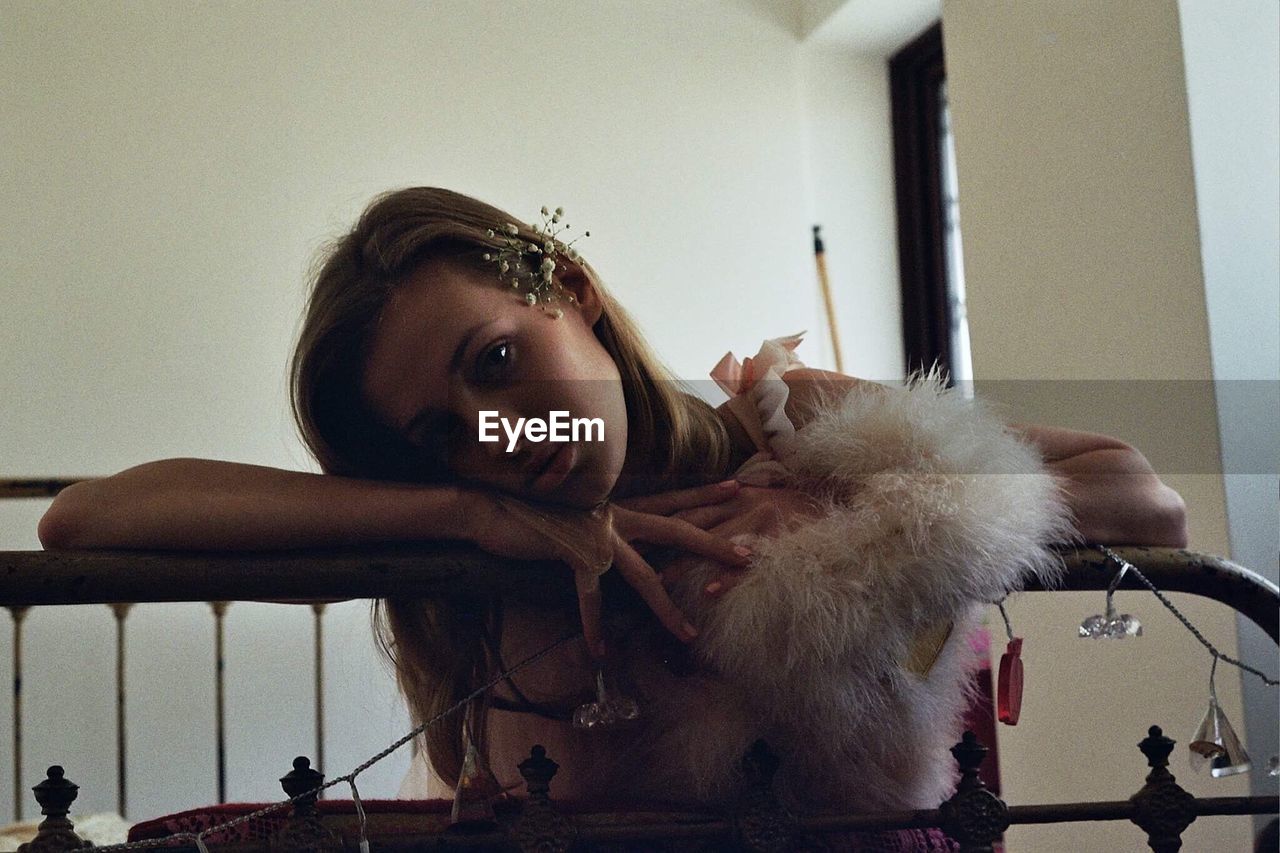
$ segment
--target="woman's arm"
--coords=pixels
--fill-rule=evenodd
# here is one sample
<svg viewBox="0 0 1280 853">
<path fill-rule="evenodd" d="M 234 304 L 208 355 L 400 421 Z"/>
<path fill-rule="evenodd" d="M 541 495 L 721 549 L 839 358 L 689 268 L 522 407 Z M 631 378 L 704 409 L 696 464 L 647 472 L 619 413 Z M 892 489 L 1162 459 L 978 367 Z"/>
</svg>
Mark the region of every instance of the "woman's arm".
<svg viewBox="0 0 1280 853">
<path fill-rule="evenodd" d="M 1039 449 L 1048 469 L 1063 485 L 1080 534 L 1089 542 L 1100 544 L 1137 544 L 1184 548 L 1187 544 L 1186 507 L 1180 495 L 1162 482 L 1146 458 L 1135 448 L 1118 439 L 1106 435 L 1041 425 L 1009 424 L 1009 428 Z M 848 391 L 855 386 L 891 392 L 889 387 L 820 369 L 804 368 L 789 371 L 782 376 L 790 391 L 785 411 L 799 428 L 809 408 L 823 395 Z"/>
<path fill-rule="evenodd" d="M 1102 544 L 1137 544 L 1181 548 L 1187 546 L 1188 539 L 1185 503 L 1177 492 L 1162 482 L 1146 458 L 1135 448 L 1116 438 L 1099 434 L 1042 425 L 1009 424 L 1010 428 L 1039 448 L 1048 468 L 1063 484 L 1080 533 L 1088 542 Z"/>
<path fill-rule="evenodd" d="M 221 461 L 181 458 L 145 463 L 109 477 L 79 482 L 61 492 L 39 522 L 38 533 L 42 545 L 48 550 L 121 548 L 195 550 L 261 550 L 338 546 L 412 539 L 472 538 L 466 524 L 477 496 L 463 487 L 377 482 Z"/>
<path fill-rule="evenodd" d="M 745 565 L 749 554 L 738 553 L 733 542 L 707 533 L 686 522 L 617 508 L 610 517 L 546 506 L 537 511 L 517 500 L 503 502 L 484 488 L 455 485 L 430 486 L 372 481 L 203 459 L 171 459 L 143 464 L 107 478 L 79 482 L 60 493 L 39 523 L 38 534 L 45 549 L 265 550 L 362 545 L 394 541 L 449 539 L 469 541 L 491 554 L 525 560 L 559 559 L 575 570 L 586 640 L 601 655 L 599 565 L 583 565 L 584 553 L 608 558 L 605 568 L 614 564 L 667 627 L 687 642 L 695 633 L 669 597 L 654 572 L 628 544 L 632 538 L 679 547 L 730 565 Z M 673 500 L 692 506 L 723 501 L 731 492 L 711 486 L 685 490 Z"/>
</svg>

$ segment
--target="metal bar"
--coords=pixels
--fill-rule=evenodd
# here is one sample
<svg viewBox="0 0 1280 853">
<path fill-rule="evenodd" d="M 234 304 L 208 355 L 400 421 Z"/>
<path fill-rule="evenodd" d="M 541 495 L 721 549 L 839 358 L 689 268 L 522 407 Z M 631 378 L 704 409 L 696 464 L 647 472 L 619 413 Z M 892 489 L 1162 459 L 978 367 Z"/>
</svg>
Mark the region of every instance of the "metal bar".
<svg viewBox="0 0 1280 853">
<path fill-rule="evenodd" d="M 627 814 L 573 814 L 575 838 L 582 842 L 599 842 L 734 838 L 735 824 L 718 815 L 691 813 L 672 814 L 668 820 L 638 823 L 619 823 Z M 890 831 L 895 830 L 937 828 L 942 821 L 938 809 L 861 815 L 829 815 L 805 817 L 797 820 L 797 827 L 804 833 Z M 1132 807 L 1127 801 L 1092 803 L 1040 804 L 1009 807 L 1009 815 L 1012 825 L 1033 825 L 1070 822 L 1127 820 Z M 503 830 L 450 835 L 395 836 L 375 841 L 378 850 L 422 851 L 423 839 L 432 839 L 431 850 L 493 849 L 507 846 L 511 840 Z M 1276 796 L 1216 797 L 1196 800 L 1199 817 L 1275 813 L 1280 804 Z M 175 853 L 182 850 L 197 851 L 194 846 L 165 848 Z"/>
<path fill-rule="evenodd" d="M 321 772 L 325 768 L 324 743 L 325 738 L 324 713 L 323 643 L 323 618 L 327 605 L 322 602 L 313 602 L 311 606 L 314 616 L 314 642 L 315 744 L 316 766 Z M 323 798 L 325 792 L 321 791 L 319 797 Z"/>
<path fill-rule="evenodd" d="M 145 551 L 0 551 L 0 605 L 233 600 L 298 601 L 362 599 L 402 596 L 474 596 L 478 592 L 517 596 L 532 603 L 576 601 L 571 578 L 559 562 L 506 560 L 461 542 L 435 542 L 364 549 L 223 553 Z M 1149 579 L 1164 591 L 1190 593 L 1214 599 L 1247 615 L 1276 641 L 1280 632 L 1280 588 L 1260 576 L 1228 560 L 1179 549 L 1116 546 L 1116 553 L 1138 566 Z M 1063 551 L 1068 570 L 1061 589 L 1076 591 L 1105 590 L 1115 571 L 1095 548 Z M 610 574 L 604 577 L 625 593 L 629 588 Z M 1125 577 L 1121 589 L 1140 588 L 1136 581 Z"/>
<path fill-rule="evenodd" d="M 224 655 L 224 617 L 231 601 L 220 600 L 210 602 L 215 620 L 215 738 L 217 801 L 220 805 L 226 802 L 226 753 Z"/>
<path fill-rule="evenodd" d="M 476 589 L 521 595 L 531 601 L 576 600 L 572 582 L 559 563 L 505 560 L 459 542 L 435 542 L 364 549 L 260 552 L 111 551 L 0 551 L 0 605 L 236 600 L 251 601 L 309 601 L 476 593 Z"/>
<path fill-rule="evenodd" d="M 22 714 L 22 628 L 23 622 L 29 607 L 7 607 L 13 619 L 13 652 L 12 661 L 13 681 L 12 688 L 13 726 L 13 776 L 14 822 L 23 820 L 23 795 Z"/>
<path fill-rule="evenodd" d="M 1240 565 L 1220 557 L 1179 549 L 1138 546 L 1111 547 L 1116 554 L 1135 565 L 1163 592 L 1189 593 L 1213 599 L 1243 613 L 1267 633 L 1273 642 L 1280 643 L 1280 586 Z M 1068 574 L 1061 589 L 1073 591 L 1105 591 L 1115 575 L 1118 567 L 1096 548 L 1085 547 L 1077 549 L 1063 549 Z M 1127 573 L 1117 588 L 1147 591 L 1136 578 Z M 1033 582 L 1027 585 L 1027 590 L 1036 591 L 1043 589 Z"/>
<path fill-rule="evenodd" d="M 125 621 L 132 606 L 130 603 L 117 603 L 110 605 L 116 620 L 117 631 L 116 640 L 116 731 L 117 753 L 117 813 L 122 817 L 126 816 L 127 793 L 126 746 L 126 702 L 125 679 Z"/>
<path fill-rule="evenodd" d="M 40 478 L 18 479 L 0 479 L 0 499 L 15 498 L 32 498 L 53 497 L 67 487 L 83 480 L 92 478 L 79 477 L 81 478 Z"/>
</svg>

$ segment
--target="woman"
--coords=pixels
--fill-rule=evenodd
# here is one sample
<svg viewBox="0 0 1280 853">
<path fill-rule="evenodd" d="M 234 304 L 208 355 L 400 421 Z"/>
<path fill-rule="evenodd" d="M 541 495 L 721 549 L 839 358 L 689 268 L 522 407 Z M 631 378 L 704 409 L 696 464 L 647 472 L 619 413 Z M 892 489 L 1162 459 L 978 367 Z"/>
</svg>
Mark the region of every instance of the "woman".
<svg viewBox="0 0 1280 853">
<path fill-rule="evenodd" d="M 319 475 L 209 460 L 177 459 L 150 463 L 63 491 L 40 523 L 45 548 L 262 549 L 351 545 L 444 538 L 469 540 L 490 553 L 517 559 L 561 559 L 575 571 L 579 617 L 490 601 L 386 601 L 384 639 L 414 717 L 429 720 L 525 652 L 543 647 L 581 617 L 585 643 L 567 644 L 494 693 L 499 710 L 482 701 L 427 730 L 427 751 L 434 774 L 429 793 L 443 795 L 456 783 L 469 742 L 488 748 L 495 769 L 512 768 L 534 742 L 544 743 L 561 764 L 556 793 L 600 808 L 629 801 L 626 789 L 602 787 L 600 767 L 609 764 L 608 779 L 626 779 L 615 742 L 573 729 L 563 717 L 592 694 L 597 660 L 609 650 L 601 625 L 600 572 L 614 565 L 672 635 L 687 643 L 698 634 L 643 554 L 651 546 L 664 547 L 668 586 L 692 568 L 714 560 L 721 572 L 699 580 L 708 597 L 727 596 L 751 562 L 734 537 L 770 537 L 822 515 L 822 502 L 799 489 L 717 484 L 760 450 L 728 403 L 716 409 L 680 388 L 588 265 L 554 239 L 479 201 L 442 189 L 414 188 L 381 195 L 331 248 L 316 278 L 292 366 L 294 410 L 304 439 L 326 473 Z M 1110 437 L 1049 427 L 1015 426 L 1060 483 L 1079 535 L 1090 542 L 1185 546 L 1185 507 L 1134 448 Z M 477 441 L 482 411 L 513 422 L 559 411 L 602 422 L 601 440 L 563 443 Z M 786 416 L 798 429 L 825 398 L 859 387 L 858 379 L 800 367 L 785 372 Z M 541 258 L 534 280 L 511 280 L 499 267 L 517 242 Z M 649 661 L 667 654 L 651 642 Z"/>
</svg>

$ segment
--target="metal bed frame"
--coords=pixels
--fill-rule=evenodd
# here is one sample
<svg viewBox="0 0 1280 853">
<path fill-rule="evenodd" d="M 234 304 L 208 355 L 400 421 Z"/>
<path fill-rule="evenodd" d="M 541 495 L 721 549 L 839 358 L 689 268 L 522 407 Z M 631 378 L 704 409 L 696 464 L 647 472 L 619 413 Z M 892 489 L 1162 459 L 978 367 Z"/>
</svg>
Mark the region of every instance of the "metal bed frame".
<svg viewBox="0 0 1280 853">
<path fill-rule="evenodd" d="M 714 849 L 765 851 L 823 849 L 823 833 L 940 827 L 966 851 L 988 851 L 1009 825 L 1085 821 L 1130 821 L 1143 830 L 1152 851 L 1180 850 L 1182 833 L 1196 818 L 1217 815 L 1274 815 L 1280 807 L 1276 796 L 1196 798 L 1177 785 L 1166 764 L 1175 743 L 1153 725 L 1139 745 L 1150 769 L 1141 788 L 1127 801 L 1009 806 L 984 787 L 977 774 L 986 750 L 970 732 L 951 750 L 962 771 L 956 793 L 936 810 L 794 817 L 771 794 L 771 777 L 779 759 L 760 741 L 742 760 L 749 786 L 730 813 L 628 814 L 563 814 L 550 794 L 556 764 L 539 746 L 520 767 L 528 797 L 503 811 L 497 824 L 476 828 L 372 840 L 377 849 L 558 851 L 602 849 L 615 842 L 653 843 L 704 840 Z M 560 565 L 509 561 L 489 555 L 463 542 L 441 542 L 359 549 L 229 553 L 138 551 L 0 551 L 0 604 L 14 615 L 15 684 L 21 680 L 20 619 L 32 605 L 111 604 L 121 627 L 130 604 L 146 602 L 210 602 L 219 621 L 229 601 L 287 601 L 313 604 L 318 635 L 324 600 L 449 596 L 484 589 L 486 593 L 549 603 L 572 603 L 575 592 Z M 1135 565 L 1161 590 L 1195 594 L 1219 601 L 1246 615 L 1277 641 L 1280 630 L 1280 592 L 1275 585 L 1229 560 L 1181 549 L 1117 547 L 1112 550 Z M 55 766 L 34 790 L 45 819 L 26 853 L 55 853 L 83 846 L 67 816 L 77 788 Z M 300 799 L 270 849 L 357 849 L 354 841 L 327 829 L 317 817 L 314 796 Z M 1103 591 L 1115 577 L 1106 557 L 1094 549 L 1064 551 L 1068 570 L 1062 591 Z M 282 781 L 290 798 L 316 787 L 320 775 L 299 764 Z M 48 495 L 64 483 L 57 481 L 9 482 L 8 495 Z M 20 717 L 15 717 L 15 799 L 21 771 Z M 317 741 L 322 739 L 323 713 L 317 700 Z M 1119 588 L 1142 588 L 1129 574 Z M 120 749 L 120 795 L 123 803 L 123 753 Z M 307 770 L 310 787 L 302 787 L 298 772 Z"/>
</svg>

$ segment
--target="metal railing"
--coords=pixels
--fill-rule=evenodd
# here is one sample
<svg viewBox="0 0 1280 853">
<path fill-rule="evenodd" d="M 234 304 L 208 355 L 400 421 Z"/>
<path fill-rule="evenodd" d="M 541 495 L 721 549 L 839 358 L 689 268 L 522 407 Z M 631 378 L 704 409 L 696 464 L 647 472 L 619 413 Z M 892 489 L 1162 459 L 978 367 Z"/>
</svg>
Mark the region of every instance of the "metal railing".
<svg viewBox="0 0 1280 853">
<path fill-rule="evenodd" d="M 217 625 L 231 600 L 306 603 L 314 609 L 317 757 L 323 766 L 323 674 L 320 654 L 325 603 L 334 600 L 442 596 L 483 591 L 533 602 L 572 604 L 576 597 L 571 581 L 558 563 L 516 563 L 489 555 L 465 543 L 442 541 L 361 549 L 225 553 L 138 551 L 0 551 L 0 604 L 13 615 L 15 817 L 21 817 L 22 762 L 21 737 L 22 624 L 29 607 L 44 605 L 110 605 L 117 621 L 117 740 L 119 812 L 125 813 L 124 627 L 133 603 L 209 601 Z M 770 795 L 772 757 L 763 743 L 743 760 L 753 783 L 751 805 L 728 815 L 681 815 L 669 820 L 628 821 L 628 815 L 563 816 L 547 794 L 551 776 L 526 773 L 530 793 L 519 813 L 466 835 L 432 834 L 431 849 L 474 849 L 496 844 L 523 849 L 567 849 L 567 844 L 625 840 L 695 838 L 727 840 L 746 850 L 798 849 L 815 833 L 941 828 L 961 843 L 961 850 L 985 850 L 1011 824 L 1128 819 L 1146 831 L 1152 850 L 1177 850 L 1181 832 L 1199 816 L 1275 813 L 1276 797 L 1193 797 L 1178 786 L 1166 767 L 1173 743 L 1154 726 L 1141 746 L 1151 769 L 1144 786 L 1129 801 L 1008 806 L 983 787 L 976 774 L 985 750 L 970 733 L 954 750 L 963 778 L 954 797 L 935 811 L 792 817 Z M 1275 585 L 1229 560 L 1179 549 L 1119 547 L 1113 549 L 1163 591 L 1189 593 L 1217 600 L 1248 616 L 1276 641 L 1280 632 L 1280 594 Z M 1102 591 L 1111 583 L 1116 570 L 1100 552 L 1082 549 L 1063 552 L 1068 567 L 1062 591 Z M 71 834 L 64 806 L 41 800 L 47 825 L 41 849 L 69 849 Z M 72 481 L 65 480 L 0 481 L 0 496 L 50 496 Z M 289 836 L 296 841 L 320 823 L 298 802 Z M 224 718 L 217 717 L 219 801 L 225 799 Z M 378 839 L 376 846 L 389 849 L 421 842 L 405 835 Z M 43 795 L 65 799 L 66 788 L 48 778 Z M 221 660 L 221 632 L 215 632 L 215 656 Z M 1129 576 L 1120 588 L 1143 588 Z M 630 589 L 618 584 L 617 591 L 625 598 Z M 221 694 L 222 667 L 215 672 Z"/>
</svg>

